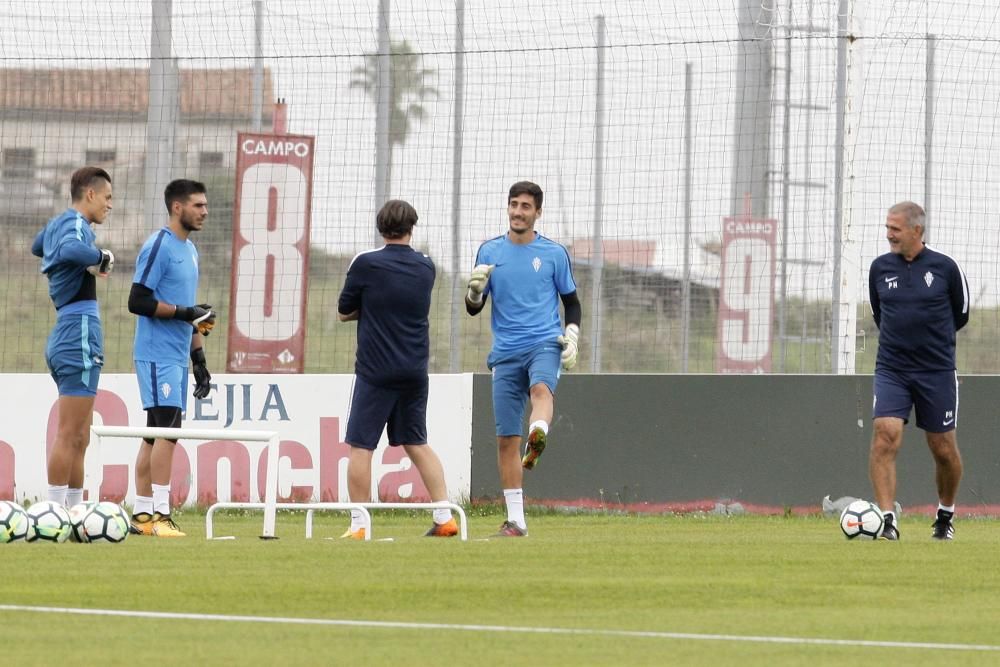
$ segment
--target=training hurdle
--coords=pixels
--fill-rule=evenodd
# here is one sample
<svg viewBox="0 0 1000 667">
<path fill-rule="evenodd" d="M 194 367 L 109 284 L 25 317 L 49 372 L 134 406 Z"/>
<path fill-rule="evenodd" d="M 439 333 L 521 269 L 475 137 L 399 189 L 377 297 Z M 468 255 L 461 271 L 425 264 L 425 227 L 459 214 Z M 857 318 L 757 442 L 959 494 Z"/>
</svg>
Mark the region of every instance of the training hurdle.
<svg viewBox="0 0 1000 667">
<path fill-rule="evenodd" d="M 153 438 L 208 441 L 213 440 L 228 440 L 246 442 L 267 442 L 265 498 L 263 503 L 239 502 L 226 502 L 216 503 L 209 507 L 206 513 L 206 539 L 215 539 L 213 521 L 215 512 L 220 509 L 263 510 L 264 516 L 261 539 L 276 539 L 275 522 L 277 510 L 306 510 L 306 538 L 312 538 L 313 511 L 348 511 L 356 509 L 362 512 L 367 526 L 365 540 L 371 540 L 372 528 L 370 509 L 433 509 L 447 508 L 459 515 L 461 541 L 467 541 L 467 519 L 464 511 L 459 505 L 445 501 L 426 503 L 348 503 L 331 502 L 277 503 L 279 435 L 274 431 L 137 427 L 92 425 L 88 453 L 95 457 L 98 464 L 98 474 L 88 476 L 88 482 L 85 486 L 91 499 L 98 498 L 103 474 L 102 438 Z"/>
<path fill-rule="evenodd" d="M 368 514 L 371 510 L 394 509 L 423 509 L 427 510 L 442 509 L 450 509 L 459 516 L 459 536 L 462 541 L 467 541 L 468 537 L 466 514 L 461 506 L 447 501 L 437 501 L 439 502 L 421 503 L 389 502 L 361 503 L 355 504 Z M 305 538 L 312 538 L 313 509 L 326 509 L 325 507 L 315 507 L 321 503 L 315 504 L 294 504 L 297 509 L 306 508 L 306 523 Z M 366 533 L 366 539 L 370 539 L 370 529 Z M 370 514 L 368 518 L 369 528 L 371 525 Z"/>
<path fill-rule="evenodd" d="M 317 510 L 329 510 L 348 511 L 356 509 L 362 513 L 366 525 L 365 540 L 371 540 L 371 517 L 369 512 L 362 504 L 352 503 L 326 502 L 319 502 L 315 503 L 275 503 L 274 510 L 307 510 L 306 538 L 312 538 L 312 511 Z M 206 539 L 232 539 L 232 536 L 214 536 L 213 516 L 218 509 L 233 509 L 264 510 L 266 514 L 268 508 L 266 503 L 240 502 L 219 502 L 210 506 L 206 513 Z M 274 538 L 272 525 L 272 534 L 266 538 Z"/>
</svg>

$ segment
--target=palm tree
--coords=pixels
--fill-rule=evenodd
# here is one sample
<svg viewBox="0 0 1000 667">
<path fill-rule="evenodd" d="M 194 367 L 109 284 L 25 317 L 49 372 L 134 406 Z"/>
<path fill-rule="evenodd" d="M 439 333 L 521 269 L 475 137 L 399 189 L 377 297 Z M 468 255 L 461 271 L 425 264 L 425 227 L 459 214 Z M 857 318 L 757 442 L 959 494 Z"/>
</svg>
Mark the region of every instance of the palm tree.
<svg viewBox="0 0 1000 667">
<path fill-rule="evenodd" d="M 389 159 L 388 170 L 390 183 L 392 168 L 392 154 L 395 146 L 404 144 L 412 127 L 411 119 L 418 121 L 425 119 L 428 113 L 422 103 L 429 96 L 438 97 L 438 91 L 426 83 L 427 79 L 435 74 L 435 70 L 421 67 L 421 57 L 406 40 L 391 43 L 390 53 L 391 105 L 389 121 Z M 378 105 L 378 53 L 364 55 L 364 64 L 357 67 L 352 71 L 354 77 L 348 87 L 363 89 Z"/>
</svg>

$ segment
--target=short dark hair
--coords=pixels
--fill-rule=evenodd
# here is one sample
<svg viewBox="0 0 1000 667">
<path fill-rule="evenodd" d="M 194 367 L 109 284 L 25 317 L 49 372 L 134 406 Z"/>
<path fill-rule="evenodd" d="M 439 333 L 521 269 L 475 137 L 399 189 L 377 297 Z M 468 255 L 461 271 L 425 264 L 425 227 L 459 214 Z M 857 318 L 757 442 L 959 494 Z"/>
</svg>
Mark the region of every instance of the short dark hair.
<svg viewBox="0 0 1000 667">
<path fill-rule="evenodd" d="M 536 184 L 529 181 L 521 181 L 512 185 L 509 191 L 508 202 L 521 194 L 529 194 L 534 198 L 536 209 L 541 209 L 543 201 L 543 190 Z"/>
<path fill-rule="evenodd" d="M 72 174 L 70 184 L 70 190 L 72 201 L 79 201 L 84 197 L 86 190 L 95 186 L 99 180 L 103 180 L 110 184 L 112 180 L 108 172 L 101 168 L 93 166 L 86 166 L 77 170 Z"/>
<path fill-rule="evenodd" d="M 402 200 L 390 200 L 384 204 L 378 213 L 376 218 L 377 228 L 381 236 L 388 239 L 398 239 L 404 237 L 411 232 L 418 219 L 418 215 L 412 205 Z"/>
<path fill-rule="evenodd" d="M 173 202 L 185 202 L 193 194 L 203 194 L 207 193 L 207 189 L 203 183 L 188 179 L 175 179 L 166 186 L 164 193 L 164 198 L 168 213 L 171 209 Z"/>
</svg>

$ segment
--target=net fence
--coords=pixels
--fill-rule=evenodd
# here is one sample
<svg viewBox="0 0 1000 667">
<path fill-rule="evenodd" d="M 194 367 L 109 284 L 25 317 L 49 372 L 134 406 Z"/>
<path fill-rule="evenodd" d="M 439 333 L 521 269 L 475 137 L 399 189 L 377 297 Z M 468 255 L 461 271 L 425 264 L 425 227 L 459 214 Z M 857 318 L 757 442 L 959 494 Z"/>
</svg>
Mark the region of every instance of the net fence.
<svg viewBox="0 0 1000 667">
<path fill-rule="evenodd" d="M 430 255 L 439 269 L 431 318 L 433 372 L 484 371 L 490 336 L 488 315 L 468 318 L 461 303 L 462 286 L 481 242 L 506 231 L 506 189 L 517 180 L 533 180 L 546 191 L 539 231 L 569 248 L 584 310 L 581 370 L 595 372 L 870 372 L 878 338 L 867 303 L 867 267 L 883 251 L 885 209 L 904 199 L 927 207 L 929 241 L 961 262 L 972 288 L 972 320 L 959 337 L 959 372 L 998 373 L 998 238 L 992 223 L 1000 204 L 996 109 L 1000 107 L 1000 23 L 992 0 L 943 3 L 803 0 L 694 0 L 682 3 L 551 0 L 503 0 L 491 3 L 292 0 L 151 1 L 81 0 L 70 13 L 45 0 L 0 5 L 0 239 L 6 260 L 0 271 L 0 367 L 7 372 L 44 372 L 43 343 L 55 317 L 29 244 L 46 220 L 67 207 L 69 175 L 85 163 L 106 167 L 114 179 L 114 211 L 97 238 L 117 256 L 116 272 L 99 285 L 108 371 L 129 371 L 135 324 L 125 305 L 139 246 L 166 218 L 161 186 L 176 177 L 200 179 L 208 185 L 210 214 L 205 230 L 193 237 L 201 255 L 200 299 L 220 306 L 220 325 L 206 346 L 212 366 L 222 368 L 234 352 L 228 346 L 237 182 L 238 132 L 273 132 L 278 97 L 286 102 L 287 133 L 313 137 L 307 272 L 303 369 L 308 372 L 352 372 L 355 328 L 336 321 L 336 303 L 348 264 L 356 253 L 378 245 L 373 221 L 381 198 L 407 199 L 421 215 L 413 244 Z"/>
</svg>

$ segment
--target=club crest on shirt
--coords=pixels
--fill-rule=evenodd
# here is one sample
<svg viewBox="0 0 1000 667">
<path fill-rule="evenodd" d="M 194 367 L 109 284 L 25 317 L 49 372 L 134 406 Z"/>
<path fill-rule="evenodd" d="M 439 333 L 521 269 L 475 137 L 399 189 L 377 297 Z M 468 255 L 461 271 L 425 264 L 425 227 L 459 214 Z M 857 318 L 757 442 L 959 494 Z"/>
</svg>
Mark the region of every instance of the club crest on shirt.
<svg viewBox="0 0 1000 667">
<path fill-rule="evenodd" d="M 532 261 L 532 265 L 535 271 L 537 272 L 540 270 L 542 262 L 541 262 L 540 258 L 536 256 Z"/>
<path fill-rule="evenodd" d="M 923 278 L 927 286 L 930 287 L 934 279 L 934 277 L 930 271 L 926 272 Z"/>
<path fill-rule="evenodd" d="M 163 383 L 160 388 L 162 394 L 164 398 L 169 398 L 171 391 L 171 387 L 169 383 Z"/>
</svg>

